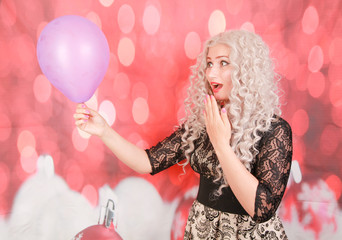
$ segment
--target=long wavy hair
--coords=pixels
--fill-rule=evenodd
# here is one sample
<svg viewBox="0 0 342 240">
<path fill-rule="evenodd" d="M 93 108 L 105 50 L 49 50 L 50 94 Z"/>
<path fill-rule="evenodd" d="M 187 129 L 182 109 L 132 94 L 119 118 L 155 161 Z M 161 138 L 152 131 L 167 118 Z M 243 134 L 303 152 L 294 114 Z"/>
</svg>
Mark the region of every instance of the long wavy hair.
<svg viewBox="0 0 342 240">
<path fill-rule="evenodd" d="M 254 160 L 257 153 L 256 144 L 260 139 L 260 133 L 268 131 L 275 115 L 281 115 L 278 92 L 278 83 L 281 77 L 275 73 L 272 59 L 270 57 L 269 48 L 257 34 L 242 30 L 231 30 L 214 36 L 206 42 L 202 53 L 198 56 L 196 64 L 191 67 L 190 85 L 188 89 L 188 96 L 185 100 L 185 116 L 183 123 L 185 131 L 182 136 L 182 147 L 185 151 L 186 159 L 185 163 L 181 164 L 184 168 L 189 163 L 191 155 L 195 149 L 194 141 L 206 132 L 203 113 L 205 96 L 208 94 L 212 95 L 212 91 L 205 73 L 207 65 L 206 60 L 209 48 L 218 44 L 226 44 L 230 49 L 230 53 L 229 57 L 230 63 L 233 67 L 231 78 L 233 86 L 229 96 L 229 100 L 223 107 L 227 108 L 227 113 L 232 127 L 231 146 L 235 153 L 247 169 L 251 172 L 251 164 Z M 220 195 L 222 188 L 228 186 L 228 184 L 223 176 L 223 172 L 220 165 L 215 169 L 219 175 L 214 181 L 221 183 L 221 187 L 215 195 Z"/>
</svg>

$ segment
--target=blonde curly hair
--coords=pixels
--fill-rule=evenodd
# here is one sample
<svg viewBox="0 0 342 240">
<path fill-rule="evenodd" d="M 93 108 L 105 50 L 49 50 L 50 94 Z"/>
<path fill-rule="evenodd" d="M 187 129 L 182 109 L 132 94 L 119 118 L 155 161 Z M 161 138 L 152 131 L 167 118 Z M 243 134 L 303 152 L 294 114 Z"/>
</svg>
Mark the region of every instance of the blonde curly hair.
<svg viewBox="0 0 342 240">
<path fill-rule="evenodd" d="M 185 100 L 185 111 L 186 115 L 183 121 L 185 131 L 182 137 L 182 147 L 185 151 L 186 159 L 185 163 L 181 164 L 184 168 L 189 163 L 191 155 L 195 148 L 194 141 L 206 132 L 203 113 L 205 96 L 208 94 L 212 95 L 212 91 L 205 74 L 207 64 L 206 59 L 209 48 L 218 44 L 226 44 L 230 49 L 229 61 L 233 68 L 231 75 L 232 83 L 233 87 L 229 96 L 229 102 L 224 105 L 227 110 L 232 127 L 231 146 L 238 157 L 248 170 L 251 171 L 251 165 L 258 151 L 255 147 L 260 138 L 260 132 L 264 132 L 268 130 L 275 115 L 281 115 L 278 92 L 278 83 L 280 76 L 275 73 L 273 63 L 269 53 L 269 48 L 257 34 L 242 30 L 231 30 L 214 36 L 206 42 L 202 53 L 198 56 L 196 64 L 191 67 L 192 73 L 190 77 L 190 85 L 188 89 L 188 96 Z M 219 164 L 216 170 L 219 176 L 215 181 L 221 182 L 221 187 L 218 194 L 220 196 L 222 187 L 229 186 L 224 178 L 222 170 Z"/>
</svg>

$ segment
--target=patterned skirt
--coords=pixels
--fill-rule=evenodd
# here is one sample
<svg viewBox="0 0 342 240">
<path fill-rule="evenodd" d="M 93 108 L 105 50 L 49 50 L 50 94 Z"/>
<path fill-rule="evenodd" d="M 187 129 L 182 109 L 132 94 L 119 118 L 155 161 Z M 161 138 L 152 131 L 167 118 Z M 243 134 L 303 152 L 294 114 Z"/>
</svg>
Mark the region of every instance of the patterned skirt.
<svg viewBox="0 0 342 240">
<path fill-rule="evenodd" d="M 276 215 L 266 222 L 260 223 L 255 223 L 249 215 L 241 215 L 223 212 L 207 207 L 195 200 L 191 208 L 185 229 L 184 240 L 195 239 L 209 239 L 213 240 L 220 239 L 228 240 L 237 239 L 241 240 L 244 239 L 268 239 L 266 240 L 288 239 L 283 226 L 278 216 Z"/>
</svg>

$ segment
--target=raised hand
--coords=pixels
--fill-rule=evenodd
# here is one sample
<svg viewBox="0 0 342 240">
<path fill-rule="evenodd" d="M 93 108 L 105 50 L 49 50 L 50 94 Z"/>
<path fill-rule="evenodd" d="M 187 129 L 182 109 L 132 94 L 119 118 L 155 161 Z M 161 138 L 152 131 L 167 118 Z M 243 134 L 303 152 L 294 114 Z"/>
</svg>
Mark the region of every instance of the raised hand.
<svg viewBox="0 0 342 240">
<path fill-rule="evenodd" d="M 208 134 L 211 142 L 215 148 L 222 146 L 226 146 L 230 144 L 231 132 L 231 125 L 228 118 L 227 112 L 225 108 L 222 108 L 220 112 L 217 104 L 216 99 L 212 96 L 207 95 L 205 101 L 205 112 L 204 112 L 206 128 Z"/>
<path fill-rule="evenodd" d="M 105 132 L 106 128 L 110 127 L 109 126 L 103 117 L 97 112 L 96 111 L 89 108 L 83 103 L 77 105 L 76 110 L 74 116 L 76 126 L 83 131 L 84 131 L 92 135 L 95 135 L 101 137 Z"/>
</svg>

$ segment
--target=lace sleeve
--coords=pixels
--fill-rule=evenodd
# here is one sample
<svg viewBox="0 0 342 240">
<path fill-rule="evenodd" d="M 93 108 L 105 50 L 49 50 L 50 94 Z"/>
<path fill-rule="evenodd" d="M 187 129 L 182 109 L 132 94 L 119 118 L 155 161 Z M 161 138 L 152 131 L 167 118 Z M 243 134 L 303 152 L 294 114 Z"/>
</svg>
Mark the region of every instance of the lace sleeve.
<svg viewBox="0 0 342 240">
<path fill-rule="evenodd" d="M 278 121 L 273 123 L 270 131 L 263 136 L 260 142 L 260 149 L 256 159 L 256 164 L 254 169 L 255 175 L 259 182 L 256 193 L 255 206 L 255 210 L 253 220 L 257 222 L 264 222 L 270 219 L 275 213 L 280 203 L 285 191 L 290 172 L 292 157 L 292 133 L 289 124 L 283 119 L 279 118 Z"/>
<path fill-rule="evenodd" d="M 185 159 L 184 153 L 181 147 L 181 142 L 182 142 L 181 138 L 184 131 L 184 128 L 179 128 L 173 133 L 168 137 L 163 140 L 156 145 L 150 148 L 145 150 L 149 158 L 151 164 L 152 170 L 151 174 L 153 175 L 159 172 L 172 166 L 180 161 Z"/>
</svg>

